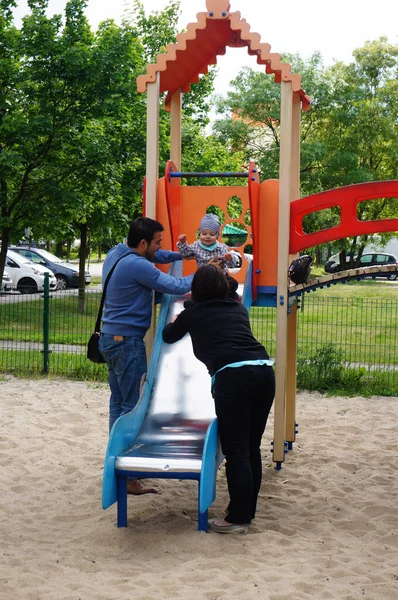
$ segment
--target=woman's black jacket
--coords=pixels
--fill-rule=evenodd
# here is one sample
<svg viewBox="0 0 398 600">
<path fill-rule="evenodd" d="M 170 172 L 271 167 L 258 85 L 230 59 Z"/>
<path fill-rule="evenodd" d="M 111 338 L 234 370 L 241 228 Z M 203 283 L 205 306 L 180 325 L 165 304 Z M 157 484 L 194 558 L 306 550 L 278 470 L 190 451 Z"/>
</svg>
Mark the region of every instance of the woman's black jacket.
<svg viewBox="0 0 398 600">
<path fill-rule="evenodd" d="M 251 331 L 248 313 L 242 304 L 231 299 L 214 300 L 191 304 L 179 314 L 175 321 L 167 325 L 163 331 L 163 340 L 167 343 L 174 343 L 189 333 L 191 337 L 195 356 L 205 364 L 211 376 L 222 367 L 228 364 L 245 360 L 268 359 L 269 357 L 265 349 L 254 337 Z"/>
</svg>

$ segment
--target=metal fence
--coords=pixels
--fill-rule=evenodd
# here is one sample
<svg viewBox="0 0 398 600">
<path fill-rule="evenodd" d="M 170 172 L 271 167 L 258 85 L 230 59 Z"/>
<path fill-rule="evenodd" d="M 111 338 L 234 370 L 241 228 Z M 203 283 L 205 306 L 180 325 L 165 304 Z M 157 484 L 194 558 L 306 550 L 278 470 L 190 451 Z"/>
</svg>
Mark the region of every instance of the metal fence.
<svg viewBox="0 0 398 600">
<path fill-rule="evenodd" d="M 298 316 L 298 386 L 316 389 L 317 383 L 309 387 L 310 369 L 320 372 L 338 368 L 340 374 L 354 373 L 368 382 L 377 377 L 382 390 L 389 395 L 398 395 L 398 302 L 379 298 L 336 298 L 306 294 L 301 300 Z M 0 372 L 32 376 L 46 374 L 64 376 L 69 378 L 104 381 L 107 377 L 106 365 L 95 365 L 86 359 L 86 345 L 95 323 L 101 296 L 100 288 L 91 287 L 79 294 L 79 290 L 69 290 L 37 295 L 21 295 L 17 293 L 0 293 Z M 272 308 L 253 307 L 250 316 L 254 335 L 265 345 L 270 355 L 275 357 L 276 323 L 276 311 Z"/>
<path fill-rule="evenodd" d="M 87 342 L 94 328 L 101 297 L 101 290 L 98 286 L 80 291 L 76 289 L 39 294 L 0 293 L 0 371 L 22 375 L 39 375 L 46 374 L 64 376 L 69 378 L 106 381 L 107 377 L 107 366 L 91 363 L 86 357 Z"/>
<path fill-rule="evenodd" d="M 298 387 L 323 391 L 340 388 L 343 393 L 375 393 L 381 395 L 398 395 L 398 304 L 396 300 L 382 298 L 317 296 L 316 294 L 304 294 L 299 303 L 297 330 Z M 251 316 L 253 333 L 266 347 L 271 356 L 275 356 L 276 330 L 276 309 L 252 307 Z"/>
</svg>

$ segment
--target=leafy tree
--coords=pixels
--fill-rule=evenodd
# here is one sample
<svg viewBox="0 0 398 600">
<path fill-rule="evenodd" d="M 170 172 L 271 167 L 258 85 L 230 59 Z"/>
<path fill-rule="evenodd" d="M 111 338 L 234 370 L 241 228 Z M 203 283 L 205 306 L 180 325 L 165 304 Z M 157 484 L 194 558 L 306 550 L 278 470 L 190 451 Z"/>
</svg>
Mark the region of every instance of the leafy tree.
<svg viewBox="0 0 398 600">
<path fill-rule="evenodd" d="M 150 60 L 169 43 L 175 40 L 179 3 L 173 0 L 165 10 L 146 17 L 141 3 L 137 2 L 138 16 L 133 24 L 126 18 L 120 28 L 111 19 L 102 23 L 96 33 L 92 33 L 85 16 L 86 0 L 70 0 L 66 5 L 64 27 L 61 15 L 46 17 L 48 0 L 29 0 L 30 13 L 24 18 L 20 31 L 13 24 L 12 10 L 16 0 L 0 0 L 1 89 L 0 94 L 0 231 L 2 242 L 0 258 L 0 275 L 4 267 L 6 250 L 10 241 L 20 239 L 26 227 L 33 227 L 35 237 L 60 240 L 71 240 L 79 233 L 81 238 L 80 270 L 82 284 L 87 241 L 105 238 L 115 241 L 124 235 L 128 220 L 141 214 L 142 183 L 145 170 L 145 135 L 146 121 L 145 96 L 136 92 L 136 77 L 144 71 L 145 60 Z M 184 110 L 190 119 L 203 124 L 207 122 L 207 97 L 215 75 L 208 75 L 185 97 Z M 167 157 L 169 125 L 169 115 L 162 109 L 161 116 L 160 156 L 164 163 Z"/>
<path fill-rule="evenodd" d="M 135 77 L 142 71 L 144 62 L 142 47 L 131 27 L 118 28 L 110 21 L 102 25 L 94 37 L 84 15 L 85 0 L 69 0 L 65 10 L 65 25 L 63 29 L 61 16 L 46 17 L 47 0 L 29 0 L 30 14 L 25 17 L 20 32 L 13 26 L 11 9 L 15 4 L 13 0 L 3 0 L 0 6 L 0 37 L 2 52 L 0 111 L 0 144 L 1 234 L 0 275 L 3 270 L 7 246 L 12 236 L 19 236 L 24 227 L 34 225 L 38 235 L 64 235 L 72 229 L 81 230 L 83 237 L 90 221 L 100 227 L 101 219 L 120 223 L 131 210 L 114 209 L 123 204 L 123 187 L 129 185 L 130 197 L 139 190 L 138 178 L 142 181 L 142 165 L 145 112 L 144 98 L 136 92 Z M 84 282 L 84 244 L 82 244 L 80 271 Z M 133 184 L 131 175 L 136 170 Z"/>
<path fill-rule="evenodd" d="M 136 28 L 138 36 L 144 47 L 146 63 L 155 63 L 158 54 L 164 53 L 168 44 L 176 42 L 178 22 L 181 13 L 180 6 L 180 0 L 171 0 L 163 11 L 155 11 L 147 15 L 142 1 L 134 0 L 132 11 L 125 11 L 125 22 L 132 23 Z M 184 118 L 189 117 L 202 126 L 208 125 L 210 108 L 211 96 L 214 90 L 214 82 L 216 71 L 215 67 L 210 67 L 209 72 L 200 78 L 200 81 L 192 86 L 190 92 L 183 95 L 183 108 Z M 168 123 L 168 115 L 162 111 L 163 122 Z"/>
<path fill-rule="evenodd" d="M 388 43 L 384 37 L 355 51 L 353 64 L 347 65 L 337 63 L 328 69 L 323 66 L 321 57 L 317 52 L 306 62 L 297 55 L 284 55 L 284 60 L 292 65 L 293 71 L 301 74 L 303 87 L 312 99 L 311 110 L 302 114 L 301 131 L 301 176 L 302 196 L 359 182 L 397 178 L 397 147 L 393 140 L 397 137 L 398 82 L 398 47 Z M 255 160 L 264 178 L 278 177 L 279 143 L 280 87 L 273 83 L 273 78 L 246 68 L 239 73 L 226 97 L 218 101 L 219 113 L 230 113 L 231 117 L 217 121 L 214 132 L 222 142 L 244 150 L 246 163 L 251 158 Z M 358 214 L 361 219 L 387 218 L 398 214 L 397 198 L 360 203 Z M 305 231 L 312 231 L 338 223 L 340 218 L 335 209 L 307 215 L 304 224 Z M 352 255 L 361 251 L 371 239 L 370 235 L 356 239 L 340 240 L 335 244 L 342 252 L 350 249 Z M 384 242 L 394 234 L 384 234 Z"/>
<path fill-rule="evenodd" d="M 243 152 L 231 152 L 229 148 L 211 135 L 206 135 L 201 127 L 188 119 L 183 125 L 182 132 L 182 167 L 184 171 L 193 172 L 238 171 L 242 169 L 243 157 Z M 210 178 L 200 179 L 200 185 L 225 185 L 225 180 Z M 198 185 L 197 180 L 187 180 L 187 185 Z M 237 185 L 243 182 L 238 180 Z"/>
<path fill-rule="evenodd" d="M 355 61 L 347 66 L 339 63 L 330 68 L 333 93 L 333 101 L 326 122 L 326 126 L 318 135 L 329 148 L 328 159 L 321 177 L 322 183 L 334 187 L 369 181 L 398 179 L 397 149 L 395 141 L 398 133 L 397 106 L 398 102 L 398 46 L 390 44 L 383 37 L 378 40 L 366 43 L 364 47 L 353 51 Z M 369 220 L 396 217 L 398 213 L 398 199 L 382 199 L 360 203 L 358 207 L 358 216 L 360 220 Z M 347 251 L 350 255 L 352 266 L 354 255 L 361 255 L 366 245 L 374 240 L 374 236 L 362 236 L 346 240 L 339 240 L 336 244 L 340 252 L 342 265 Z M 384 243 L 388 241 L 394 234 L 390 233 L 383 236 Z"/>
<path fill-rule="evenodd" d="M 132 6 L 132 10 L 126 10 L 124 14 L 124 23 L 136 25 L 137 34 L 143 46 L 147 63 L 154 63 L 158 54 L 165 52 L 166 46 L 176 41 L 176 35 L 178 24 L 178 20 L 181 14 L 180 5 L 180 0 L 171 0 L 163 11 L 155 11 L 147 15 L 142 1 L 138 0 L 133 0 Z"/>
</svg>

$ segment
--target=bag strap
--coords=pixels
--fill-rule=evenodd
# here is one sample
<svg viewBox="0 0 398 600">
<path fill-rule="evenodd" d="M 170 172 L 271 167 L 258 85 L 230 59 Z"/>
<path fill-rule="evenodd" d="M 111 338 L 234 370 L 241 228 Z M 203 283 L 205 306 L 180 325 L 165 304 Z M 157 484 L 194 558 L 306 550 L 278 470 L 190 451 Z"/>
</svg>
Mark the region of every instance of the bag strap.
<svg viewBox="0 0 398 600">
<path fill-rule="evenodd" d="M 103 289 L 100 305 L 96 322 L 95 326 L 94 333 L 100 331 L 101 322 L 107 287 L 111 276 L 116 266 L 120 260 L 129 255 L 134 253 L 132 252 L 128 252 L 119 257 L 118 259 L 114 264 L 110 270 L 106 278 Z"/>
</svg>

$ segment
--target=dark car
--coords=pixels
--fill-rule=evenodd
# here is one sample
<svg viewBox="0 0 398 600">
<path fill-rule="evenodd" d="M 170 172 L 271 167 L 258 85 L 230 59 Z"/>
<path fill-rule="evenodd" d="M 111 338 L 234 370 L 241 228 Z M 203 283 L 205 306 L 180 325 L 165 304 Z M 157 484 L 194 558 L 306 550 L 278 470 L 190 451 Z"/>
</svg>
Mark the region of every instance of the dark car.
<svg viewBox="0 0 398 600">
<path fill-rule="evenodd" d="M 50 269 L 55 275 L 58 283 L 57 288 L 59 290 L 63 290 L 68 287 L 73 288 L 79 288 L 79 270 L 78 265 L 66 262 L 43 249 L 24 246 L 12 246 L 10 249 L 22 255 L 34 263 L 43 265 Z M 85 283 L 86 285 L 90 284 L 91 278 L 90 272 L 86 270 L 85 273 Z"/>
<path fill-rule="evenodd" d="M 397 258 L 392 254 L 376 252 L 372 252 L 368 253 L 364 253 L 360 258 L 354 257 L 354 263 L 352 268 L 356 268 L 374 266 L 384 266 L 389 264 L 398 265 Z M 338 254 L 331 257 L 325 264 L 324 270 L 328 273 L 335 273 L 341 270 L 339 262 L 339 256 Z M 390 279 L 397 279 L 397 273 L 392 273 L 385 276 Z M 349 262 L 349 256 L 346 256 L 346 260 L 347 264 L 346 269 L 350 269 Z"/>
</svg>

